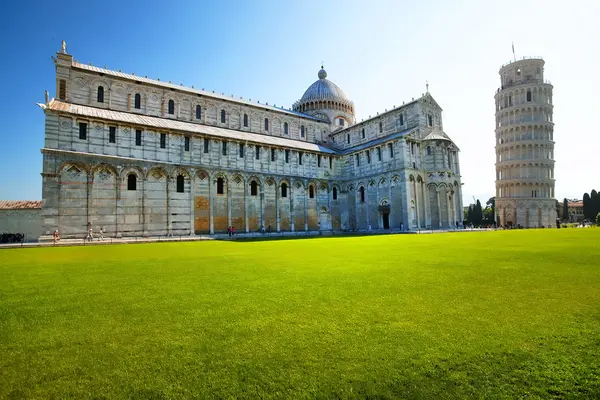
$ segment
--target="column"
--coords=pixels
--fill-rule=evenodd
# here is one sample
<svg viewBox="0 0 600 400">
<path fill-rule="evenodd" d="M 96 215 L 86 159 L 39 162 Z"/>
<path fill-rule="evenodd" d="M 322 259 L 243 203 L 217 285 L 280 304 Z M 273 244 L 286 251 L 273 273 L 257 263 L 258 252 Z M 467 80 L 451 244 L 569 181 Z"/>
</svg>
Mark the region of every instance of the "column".
<svg viewBox="0 0 600 400">
<path fill-rule="evenodd" d="M 355 206 L 355 226 L 356 230 L 359 230 L 359 203 L 358 188 L 356 188 L 356 189 L 352 194 L 355 198 L 355 202 L 354 200 Z"/>
<path fill-rule="evenodd" d="M 437 187 L 436 190 L 437 203 L 438 211 L 438 220 L 439 218 L 438 228 L 442 228 L 441 211 L 440 196 L 439 187 Z"/>
<path fill-rule="evenodd" d="M 305 180 L 304 183 L 305 196 L 304 197 L 304 229 L 306 233 L 308 230 L 308 198 L 309 194 L 308 190 L 308 181 Z"/>
<path fill-rule="evenodd" d="M 430 208 L 429 198 L 429 194 L 427 192 L 427 198 L 426 195 L 424 182 L 421 182 L 421 190 L 424 206 L 425 226 L 423 227 L 427 228 L 428 224 L 428 220 L 429 222 L 429 226 L 431 225 Z"/>
<path fill-rule="evenodd" d="M 405 227 L 408 230 L 412 230 L 413 225 L 412 214 L 412 201 L 411 186 L 410 177 L 409 179 L 406 183 L 406 196 L 407 200 L 406 204 L 407 212 L 407 217 Z"/>
<path fill-rule="evenodd" d="M 388 173 L 387 180 L 388 178 L 388 201 L 390 206 L 390 210 L 388 218 L 389 220 L 389 226 L 390 230 L 393 229 L 392 220 L 393 222 L 392 215 L 392 214 L 394 210 L 394 204 L 392 198 L 392 186 L 391 173 Z"/>
<path fill-rule="evenodd" d="M 275 200 L 276 210 L 276 230 L 279 234 L 280 230 L 280 216 L 279 203 L 281 188 L 281 183 L 277 181 L 276 186 Z"/>
<path fill-rule="evenodd" d="M 380 203 L 380 192 L 379 188 L 380 182 L 379 182 L 377 187 L 376 200 L 377 207 L 379 207 Z M 383 228 L 382 223 L 382 216 L 381 218 L 379 211 L 378 214 L 377 225 L 378 229 L 382 229 Z"/>
<path fill-rule="evenodd" d="M 415 205 L 416 223 L 417 229 L 420 229 L 420 217 L 419 212 L 418 197 L 417 184 L 417 180 L 413 181 L 413 188 L 415 200 Z"/>
<path fill-rule="evenodd" d="M 142 209 L 141 207 L 142 215 L 142 236 L 147 236 L 147 228 L 146 207 L 146 199 L 147 195 L 146 190 L 146 179 L 143 175 L 140 180 L 142 193 Z M 121 209 L 121 207 L 118 208 Z"/>
<path fill-rule="evenodd" d="M 250 189 L 248 180 L 245 176 L 244 179 L 244 206 L 245 226 L 245 232 L 248 233 L 249 231 L 248 210 L 248 193 Z"/>
<path fill-rule="evenodd" d="M 261 228 L 264 227 L 264 192 L 263 190 L 264 186 L 264 182 L 261 182 L 260 187 L 260 199 L 261 219 Z"/>
<path fill-rule="evenodd" d="M 214 194 L 215 190 L 214 185 L 216 185 L 216 179 L 213 175 L 209 177 L 209 221 L 210 231 L 209 229 L 210 234 L 214 234 Z"/>
<path fill-rule="evenodd" d="M 449 194 L 447 188 L 445 196 L 447 197 L 447 206 L 448 212 L 447 210 L 448 216 L 447 214 L 448 220 L 448 225 L 450 229 L 453 225 L 454 227 L 453 216 L 452 208 L 451 202 L 453 202 L 453 197 L 450 193 Z"/>
<path fill-rule="evenodd" d="M 231 211 L 231 183 L 229 178 L 227 181 L 227 204 L 228 222 L 228 226 L 232 226 Z"/>
<path fill-rule="evenodd" d="M 167 223 L 167 237 L 170 233 L 170 231 L 172 220 L 171 214 L 169 208 L 170 192 L 169 187 L 170 177 L 167 173 L 166 180 L 166 203 Z"/>
<path fill-rule="evenodd" d="M 89 227 L 91 227 L 91 215 L 92 195 L 93 189 L 92 191 L 93 183 L 93 170 L 94 169 L 90 168 L 90 172 L 87 175 L 87 180 L 86 189 L 87 193 L 86 216 L 86 220 L 88 227 L 86 230 L 89 230 Z"/>
<path fill-rule="evenodd" d="M 293 178 L 290 178 L 289 191 L 288 196 L 289 194 L 290 204 L 290 229 L 293 233 L 295 231 L 295 227 L 294 214 L 295 216 L 294 209 L 294 203 L 293 190 L 294 182 Z"/>
<path fill-rule="evenodd" d="M 365 207 L 366 211 L 365 213 L 366 215 L 367 229 L 370 224 L 369 211 L 369 193 L 368 189 L 369 187 L 369 183 L 367 182 L 365 189 Z"/>
<path fill-rule="evenodd" d="M 189 172 L 190 176 L 190 236 L 193 236 L 195 233 L 195 205 L 194 198 L 196 183 L 195 172 L 192 168 Z"/>
<path fill-rule="evenodd" d="M 331 203 L 331 189 L 330 184 L 331 183 L 327 182 L 327 193 L 328 199 L 327 203 L 328 211 L 328 225 L 329 223 L 328 229 L 331 230 L 333 229 L 332 224 L 333 220 L 332 216 Z"/>
</svg>

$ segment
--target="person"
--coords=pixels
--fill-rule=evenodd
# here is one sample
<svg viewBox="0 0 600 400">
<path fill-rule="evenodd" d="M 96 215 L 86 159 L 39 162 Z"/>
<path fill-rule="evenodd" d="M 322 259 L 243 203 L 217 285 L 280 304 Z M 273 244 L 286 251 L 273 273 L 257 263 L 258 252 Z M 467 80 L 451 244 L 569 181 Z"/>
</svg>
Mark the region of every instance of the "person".
<svg viewBox="0 0 600 400">
<path fill-rule="evenodd" d="M 231 228 L 232 227 L 228 226 L 227 231 L 228 236 L 231 237 Z"/>
<path fill-rule="evenodd" d="M 264 235 L 265 232 L 265 228 L 264 225 L 261 225 L 261 231 Z"/>
<path fill-rule="evenodd" d="M 93 240 L 92 229 L 91 227 L 88 232 L 87 240 L 91 242 Z"/>
<path fill-rule="evenodd" d="M 404 225 L 405 224 L 401 223 L 401 227 L 400 228 L 402 233 L 404 230 Z"/>
<path fill-rule="evenodd" d="M 235 234 L 235 229 L 233 225 L 231 228 L 231 235 L 234 236 Z"/>
<path fill-rule="evenodd" d="M 55 245 L 57 241 L 60 240 L 58 232 L 58 230 L 55 230 L 53 234 L 53 239 Z"/>
<path fill-rule="evenodd" d="M 372 228 L 370 224 L 368 226 L 368 232 L 371 232 L 372 230 Z"/>
<path fill-rule="evenodd" d="M 103 242 L 104 238 L 103 234 L 104 232 L 104 228 L 102 227 L 99 232 L 99 236 L 98 240 L 100 241 L 101 239 Z"/>
</svg>

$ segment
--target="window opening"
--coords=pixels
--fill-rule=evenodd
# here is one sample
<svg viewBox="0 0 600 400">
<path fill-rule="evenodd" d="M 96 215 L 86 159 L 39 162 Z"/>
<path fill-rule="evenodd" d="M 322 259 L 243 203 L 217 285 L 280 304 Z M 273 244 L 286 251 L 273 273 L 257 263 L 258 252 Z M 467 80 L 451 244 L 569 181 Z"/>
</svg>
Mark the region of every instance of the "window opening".
<svg viewBox="0 0 600 400">
<path fill-rule="evenodd" d="M 183 193 L 184 191 L 184 182 L 185 184 L 184 176 L 180 174 L 180 175 L 177 176 L 176 185 L 176 191 L 179 193 Z"/>
<path fill-rule="evenodd" d="M 137 177 L 135 174 L 131 173 L 128 176 L 128 183 L 127 187 L 129 191 L 130 190 L 135 191 L 136 189 Z"/>
<path fill-rule="evenodd" d="M 87 123 L 79 123 L 79 139 L 82 140 L 86 140 L 87 138 Z"/>
<path fill-rule="evenodd" d="M 224 194 L 224 179 L 220 177 L 217 180 L 217 194 Z"/>
<path fill-rule="evenodd" d="M 112 126 L 110 127 L 109 128 L 109 143 L 116 143 L 116 127 Z"/>
</svg>

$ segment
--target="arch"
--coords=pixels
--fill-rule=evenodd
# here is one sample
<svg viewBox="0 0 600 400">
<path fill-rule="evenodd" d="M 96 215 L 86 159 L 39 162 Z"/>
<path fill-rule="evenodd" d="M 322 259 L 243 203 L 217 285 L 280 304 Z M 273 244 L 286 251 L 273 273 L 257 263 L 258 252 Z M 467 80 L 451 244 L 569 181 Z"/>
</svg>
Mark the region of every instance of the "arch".
<svg viewBox="0 0 600 400">
<path fill-rule="evenodd" d="M 195 116 L 196 119 L 201 119 L 202 114 L 202 110 L 201 105 L 196 105 Z"/>
<path fill-rule="evenodd" d="M 85 172 L 86 174 L 90 171 L 90 167 L 87 165 L 83 163 L 77 162 L 68 161 L 64 162 L 59 166 L 58 171 L 59 174 L 63 172 L 63 170 L 67 169 L 71 167 L 74 167 L 81 172 Z"/>
<path fill-rule="evenodd" d="M 364 203 L 365 201 L 365 189 L 363 185 L 361 184 L 358 188 L 357 192 L 358 192 L 360 202 Z"/>
<path fill-rule="evenodd" d="M 168 114 L 174 115 L 175 111 L 175 105 L 174 100 L 170 99 L 168 102 Z"/>
<path fill-rule="evenodd" d="M 286 198 L 288 193 L 288 184 L 285 182 L 281 182 L 280 186 L 281 196 L 282 198 Z"/>
<path fill-rule="evenodd" d="M 137 109 L 141 109 L 141 95 L 140 93 L 136 93 L 134 97 L 134 108 Z"/>
<path fill-rule="evenodd" d="M 220 119 L 221 123 L 226 123 L 226 113 L 225 109 L 221 109 L 220 115 Z"/>
<path fill-rule="evenodd" d="M 148 178 L 152 177 L 157 180 L 163 177 L 167 177 L 168 176 L 166 172 L 163 168 L 159 167 L 154 167 L 150 169 L 149 169 L 146 174 L 146 178 Z"/>
<path fill-rule="evenodd" d="M 288 135 L 289 133 L 289 127 L 288 122 L 284 122 L 284 135 Z"/>
<path fill-rule="evenodd" d="M 104 101 L 104 87 L 102 86 L 98 86 L 97 93 L 97 102 L 99 103 L 103 103 Z"/>
<path fill-rule="evenodd" d="M 269 131 L 269 120 L 270 119 L 266 118 L 264 120 L 264 129 L 265 131 Z"/>
</svg>

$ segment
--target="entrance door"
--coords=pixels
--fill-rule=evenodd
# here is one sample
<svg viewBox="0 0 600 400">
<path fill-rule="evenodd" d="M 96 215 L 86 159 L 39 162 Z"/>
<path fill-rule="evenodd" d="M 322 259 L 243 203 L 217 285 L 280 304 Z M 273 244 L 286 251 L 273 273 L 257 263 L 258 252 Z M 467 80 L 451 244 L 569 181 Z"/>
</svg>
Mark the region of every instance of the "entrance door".
<svg viewBox="0 0 600 400">
<path fill-rule="evenodd" d="M 384 213 L 382 214 L 383 222 L 383 228 L 387 230 L 388 228 L 389 230 L 389 213 Z"/>
</svg>

